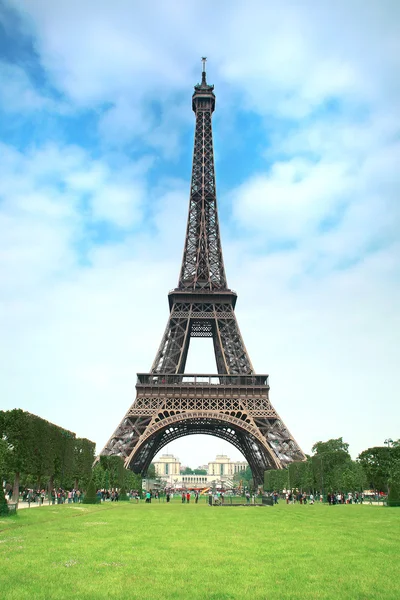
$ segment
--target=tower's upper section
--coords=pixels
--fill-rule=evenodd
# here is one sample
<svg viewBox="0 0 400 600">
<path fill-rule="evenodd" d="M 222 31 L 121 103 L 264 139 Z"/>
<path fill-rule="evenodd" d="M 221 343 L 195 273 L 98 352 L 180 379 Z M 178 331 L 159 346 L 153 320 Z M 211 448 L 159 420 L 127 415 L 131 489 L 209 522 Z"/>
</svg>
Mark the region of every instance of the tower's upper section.
<svg viewBox="0 0 400 600">
<path fill-rule="evenodd" d="M 202 73 L 202 79 L 201 84 L 194 85 L 194 92 L 192 98 L 192 107 L 194 112 L 197 113 L 198 110 L 204 110 L 209 111 L 212 113 L 215 109 L 215 96 L 213 92 L 214 86 L 212 85 L 208 85 L 206 81 L 206 59 L 204 56 L 202 59 L 203 68 Z"/>
<path fill-rule="evenodd" d="M 203 60 L 202 83 L 195 86 L 192 103 L 193 109 L 196 115 L 196 121 L 189 210 L 184 251 L 178 286 L 178 290 L 189 292 L 210 292 L 227 290 L 227 285 L 222 253 L 217 207 L 212 129 L 212 114 L 215 108 L 215 96 L 213 92 L 214 87 L 206 83 L 205 58 Z"/>
</svg>

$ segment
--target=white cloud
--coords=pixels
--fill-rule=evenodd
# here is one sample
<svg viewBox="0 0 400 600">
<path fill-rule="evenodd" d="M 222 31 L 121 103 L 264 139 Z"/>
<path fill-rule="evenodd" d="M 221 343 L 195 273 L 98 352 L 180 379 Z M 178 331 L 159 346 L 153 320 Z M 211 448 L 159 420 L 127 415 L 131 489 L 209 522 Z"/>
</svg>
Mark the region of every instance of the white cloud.
<svg viewBox="0 0 400 600">
<path fill-rule="evenodd" d="M 12 65 L 0 60 L 0 81 L 2 84 L 0 87 L 0 109 L 10 115 L 32 114 L 38 111 L 63 115 L 68 114 L 71 110 L 67 103 L 52 98 L 48 91 L 39 92 L 22 67 L 14 64 Z"/>
<path fill-rule="evenodd" d="M 112 221 L 120 227 L 129 227 L 140 220 L 141 212 L 140 207 L 144 198 L 145 193 L 141 186 L 126 185 L 125 187 L 120 185 L 110 184 L 99 191 L 92 201 L 93 213 L 94 217 L 100 220 L 102 219 Z"/>
<path fill-rule="evenodd" d="M 261 229 L 270 242 L 288 239 L 295 240 L 315 231 L 323 218 L 330 214 L 338 201 L 346 201 L 351 192 L 350 179 L 347 174 L 348 166 L 344 163 L 317 163 L 298 158 L 283 162 L 275 162 L 269 174 L 257 175 L 235 191 L 233 200 L 234 204 L 235 216 L 239 222 L 253 229 Z"/>
<path fill-rule="evenodd" d="M 107 103 L 113 104 L 103 126 L 123 132 L 123 123 L 132 119 L 140 133 L 147 133 L 150 123 L 147 107 L 150 99 L 156 99 L 163 104 L 173 103 L 173 93 L 186 91 L 188 82 L 199 76 L 199 68 L 192 62 L 204 52 L 209 52 L 212 77 L 220 90 L 228 85 L 236 103 L 238 94 L 244 96 L 248 105 L 262 114 L 280 114 L 301 117 L 313 111 L 327 99 L 337 97 L 363 104 L 371 102 L 391 105 L 399 99 L 400 89 L 398 78 L 391 76 L 399 67 L 400 56 L 398 31 L 399 3 L 387 1 L 367 8 L 361 3 L 349 5 L 344 2 L 328 5 L 321 3 L 316 7 L 314 2 L 267 2 L 255 1 L 234 5 L 226 2 L 203 4 L 201 14 L 186 2 L 175 2 L 173 10 L 167 10 L 164 3 L 134 5 L 124 0 L 116 10 L 105 1 L 65 2 L 49 3 L 45 0 L 32 3 L 25 0 L 11 0 L 10 4 L 18 7 L 36 33 L 37 48 L 44 66 L 54 84 L 78 105 L 92 106 Z"/>
<path fill-rule="evenodd" d="M 146 189 L 143 177 L 143 167 L 139 164 L 139 168 L 121 169 L 117 176 L 104 164 L 94 162 L 89 168 L 84 164 L 84 170 L 74 171 L 66 177 L 66 182 L 70 185 L 71 189 L 79 193 L 87 194 L 90 214 L 92 220 L 107 221 L 121 228 L 128 229 L 141 221 L 143 206 L 146 194 Z"/>
<path fill-rule="evenodd" d="M 98 109 L 102 148 L 119 148 L 128 143 L 140 150 L 141 140 L 172 158 L 179 149 L 180 128 L 193 116 L 182 105 L 190 105 L 190 88 L 199 76 L 198 59 L 205 51 L 210 57 L 210 79 L 215 84 L 221 125 L 240 109 L 254 112 L 266 121 L 257 141 L 266 158 L 265 170 L 252 171 L 248 179 L 229 194 L 235 223 L 224 223 L 224 245 L 229 284 L 240 293 L 236 312 L 255 368 L 271 373 L 271 399 L 306 452 L 317 438 L 344 436 L 354 453 L 397 433 L 400 418 L 392 396 L 396 387 L 399 326 L 399 156 L 397 115 L 399 102 L 399 2 L 368 3 L 262 2 L 204 4 L 201 16 L 193 3 L 135 5 L 125 0 L 116 7 L 104 2 L 11 0 L 34 36 L 36 50 L 49 80 L 74 108 Z M 2 146 L 0 189 L 1 331 L 2 398 L 6 407 L 22 406 L 104 444 L 133 399 L 135 372 L 150 368 L 168 316 L 166 292 L 176 284 L 182 253 L 189 182 L 169 180 L 154 184 L 150 174 L 152 156 L 129 166 L 121 154 L 93 159 L 79 147 L 50 145 L 20 153 Z M 8 111 L 16 94 L 15 109 L 54 110 L 33 88 L 21 68 L 9 71 L 5 105 Z M 124 232 L 124 238 L 94 246 L 86 228 L 101 221 Z M 206 447 L 185 449 L 181 459 L 195 466 L 206 451 L 220 449 L 209 440 Z M 289 238 L 295 242 L 293 250 L 279 250 L 279 244 Z M 198 364 L 204 355 L 201 348 L 191 364 Z M 290 119 L 290 130 L 282 126 L 281 118 Z M 336 111 L 328 108 L 331 101 L 339 103 Z M 82 241 L 87 245 L 82 265 Z"/>
</svg>

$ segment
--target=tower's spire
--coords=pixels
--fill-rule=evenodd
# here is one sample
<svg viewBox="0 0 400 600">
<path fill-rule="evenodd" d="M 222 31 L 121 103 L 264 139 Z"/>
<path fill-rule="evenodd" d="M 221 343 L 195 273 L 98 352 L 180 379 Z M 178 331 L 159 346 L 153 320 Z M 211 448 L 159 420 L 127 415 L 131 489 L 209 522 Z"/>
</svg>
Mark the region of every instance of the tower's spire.
<svg viewBox="0 0 400 600">
<path fill-rule="evenodd" d="M 207 57 L 202 57 L 202 85 L 206 85 L 206 65 Z"/>
</svg>

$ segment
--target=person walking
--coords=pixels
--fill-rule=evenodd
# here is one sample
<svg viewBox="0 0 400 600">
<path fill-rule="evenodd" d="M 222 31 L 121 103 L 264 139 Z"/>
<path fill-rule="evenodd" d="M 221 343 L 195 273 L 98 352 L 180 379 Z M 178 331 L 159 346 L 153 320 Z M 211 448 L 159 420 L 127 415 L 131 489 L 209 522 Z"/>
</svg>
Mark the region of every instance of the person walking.
<svg viewBox="0 0 400 600">
<path fill-rule="evenodd" d="M 182 503 L 185 503 L 186 497 L 185 492 L 182 492 Z"/>
<path fill-rule="evenodd" d="M 199 493 L 196 489 L 195 494 L 195 502 L 197 505 L 199 497 Z"/>
<path fill-rule="evenodd" d="M 186 500 L 189 505 L 191 495 L 189 490 L 186 495 Z"/>
</svg>

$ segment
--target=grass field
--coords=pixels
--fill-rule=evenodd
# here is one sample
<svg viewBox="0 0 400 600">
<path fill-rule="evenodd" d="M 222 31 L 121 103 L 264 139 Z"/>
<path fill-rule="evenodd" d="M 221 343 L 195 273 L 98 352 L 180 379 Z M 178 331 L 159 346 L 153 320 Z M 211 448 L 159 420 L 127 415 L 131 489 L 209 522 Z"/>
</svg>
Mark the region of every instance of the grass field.
<svg viewBox="0 0 400 600">
<path fill-rule="evenodd" d="M 198 599 L 274 599 L 400 600 L 400 510 L 373 506 L 280 505 L 273 507 L 209 507 L 205 504 L 155 503 L 151 504 L 106 503 L 100 506 L 75 505 L 47 506 L 19 511 L 18 515 L 0 520 L 0 598 L 7 600 L 75 598 L 80 599 Z"/>
</svg>

